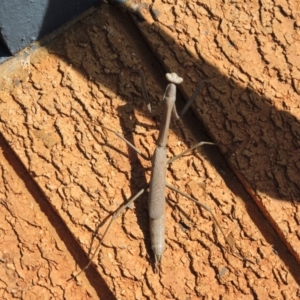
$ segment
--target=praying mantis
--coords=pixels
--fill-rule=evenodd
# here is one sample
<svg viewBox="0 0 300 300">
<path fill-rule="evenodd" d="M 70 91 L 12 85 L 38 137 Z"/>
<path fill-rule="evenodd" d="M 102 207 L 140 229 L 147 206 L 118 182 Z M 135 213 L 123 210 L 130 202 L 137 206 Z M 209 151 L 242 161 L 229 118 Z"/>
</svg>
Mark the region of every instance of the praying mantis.
<svg viewBox="0 0 300 300">
<path fill-rule="evenodd" d="M 166 78 L 169 83 L 166 88 L 163 98 L 163 103 L 164 107 L 155 151 L 152 157 L 152 166 L 150 182 L 145 185 L 139 192 L 132 197 L 114 213 L 102 236 L 94 253 L 91 257 L 88 264 L 78 273 L 74 276 L 75 278 L 89 267 L 93 259 L 98 252 L 111 226 L 116 218 L 148 189 L 149 193 L 148 204 L 151 246 L 154 257 L 154 271 L 158 273 L 165 248 L 165 188 L 167 187 L 194 202 L 210 213 L 214 221 L 220 230 L 231 249 L 231 246 L 215 216 L 209 207 L 203 204 L 196 199 L 172 186 L 166 182 L 166 174 L 167 166 L 177 159 L 199 147 L 206 145 L 216 145 L 211 142 L 200 142 L 176 156 L 167 161 L 167 141 L 171 118 L 172 114 L 175 119 L 181 119 L 194 101 L 206 80 L 201 81 L 191 97 L 184 107 L 179 116 L 176 109 L 176 97 L 177 85 L 183 82 L 183 79 L 175 73 L 167 73 Z M 142 71 L 138 71 L 141 77 L 143 87 L 142 91 L 143 97 L 147 105 L 148 110 L 152 112 L 147 90 L 145 84 L 145 79 Z M 132 144 L 117 132 L 108 128 L 104 128 L 115 134 L 140 155 L 145 156 Z"/>
</svg>

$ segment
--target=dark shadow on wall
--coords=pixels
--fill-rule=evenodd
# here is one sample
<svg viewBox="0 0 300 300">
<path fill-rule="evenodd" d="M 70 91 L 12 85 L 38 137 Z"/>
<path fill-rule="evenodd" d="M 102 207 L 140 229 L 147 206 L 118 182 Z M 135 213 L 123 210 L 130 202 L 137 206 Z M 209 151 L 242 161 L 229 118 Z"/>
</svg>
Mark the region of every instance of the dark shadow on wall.
<svg viewBox="0 0 300 300">
<path fill-rule="evenodd" d="M 203 60 L 201 61 L 192 61 L 197 68 L 199 74 L 199 80 L 212 78 L 206 85 L 196 102 L 199 114 L 204 123 L 207 118 L 213 119 L 214 126 L 206 129 L 217 143 L 220 150 L 226 157 L 232 166 L 251 184 L 253 189 L 265 193 L 275 199 L 282 201 L 290 201 L 296 203 L 300 201 L 300 179 L 298 175 L 300 170 L 300 121 L 292 113 L 283 98 L 282 103 L 282 110 L 275 108 L 271 100 L 263 96 L 263 92 L 258 92 L 248 87 L 241 87 L 236 81 L 221 74 L 216 67 Z M 92 54 L 88 57 L 82 57 L 74 55 L 75 49 L 65 54 L 63 43 L 59 49 L 57 44 L 65 42 L 56 40 L 49 48 L 51 52 L 56 54 L 68 61 L 81 72 L 96 82 L 100 82 L 114 92 L 118 92 L 118 74 L 106 74 L 102 76 L 97 72 L 98 64 L 97 60 L 101 59 L 97 50 L 89 46 Z M 76 28 L 76 33 L 72 32 L 72 39 L 86 45 L 91 44 L 87 33 Z M 113 9 L 114 13 L 118 14 L 118 19 L 123 19 L 124 31 L 136 31 L 127 16 L 117 10 Z M 88 26 L 105 26 L 105 20 L 98 20 L 94 17 L 89 17 Z M 174 44 L 177 48 L 174 52 L 185 52 L 184 48 Z M 161 31 L 162 40 L 171 40 Z M 120 69 L 127 67 L 119 65 Z M 193 60 L 188 55 L 189 61 Z"/>
<path fill-rule="evenodd" d="M 0 46 L 0 63 L 1 63 L 7 59 L 11 57 L 11 55 L 6 46 L 2 44 Z"/>
</svg>

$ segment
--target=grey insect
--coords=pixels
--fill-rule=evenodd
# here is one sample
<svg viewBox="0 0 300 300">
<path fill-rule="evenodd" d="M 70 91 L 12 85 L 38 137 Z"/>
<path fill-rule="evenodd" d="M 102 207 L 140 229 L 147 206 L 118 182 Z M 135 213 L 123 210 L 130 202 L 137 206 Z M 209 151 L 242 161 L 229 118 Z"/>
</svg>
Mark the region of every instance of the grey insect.
<svg viewBox="0 0 300 300">
<path fill-rule="evenodd" d="M 151 246 L 154 256 L 154 269 L 156 273 L 159 268 L 165 248 L 165 188 L 167 187 L 175 191 L 194 202 L 209 212 L 223 235 L 228 245 L 230 245 L 222 229 L 210 208 L 200 202 L 187 194 L 166 183 L 166 175 L 167 165 L 191 151 L 203 145 L 214 145 L 214 143 L 208 142 L 200 142 L 178 155 L 167 161 L 167 145 L 168 133 L 170 125 L 171 115 L 176 119 L 180 119 L 184 115 L 195 99 L 202 87 L 205 81 L 200 83 L 191 97 L 184 107 L 181 113 L 178 116 L 175 104 L 176 100 L 176 85 L 182 83 L 183 79 L 175 73 L 167 73 L 166 77 L 169 82 L 164 94 L 163 101 L 164 108 L 158 137 L 155 150 L 152 159 L 152 167 L 150 183 L 145 186 L 114 213 L 96 249 L 89 262 L 75 277 L 88 268 L 92 262 L 93 259 L 98 252 L 104 239 L 114 220 L 149 188 L 149 195 L 148 202 L 150 226 Z M 139 71 L 142 80 L 143 88 L 143 97 L 145 100 L 149 111 L 151 112 L 151 105 L 148 96 L 147 90 L 145 86 L 145 80 L 143 72 Z M 140 151 L 117 132 L 107 128 L 105 129 L 113 132 L 139 154 L 146 158 Z"/>
</svg>

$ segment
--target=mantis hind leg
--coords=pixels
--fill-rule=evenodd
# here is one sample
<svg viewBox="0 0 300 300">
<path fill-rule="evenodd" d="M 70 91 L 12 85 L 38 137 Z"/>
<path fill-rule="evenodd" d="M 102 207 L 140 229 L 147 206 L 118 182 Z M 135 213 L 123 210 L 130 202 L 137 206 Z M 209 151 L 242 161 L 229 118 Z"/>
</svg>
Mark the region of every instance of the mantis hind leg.
<svg viewBox="0 0 300 300">
<path fill-rule="evenodd" d="M 96 249 L 90 258 L 88 264 L 76 274 L 72 277 L 76 279 L 82 272 L 83 272 L 88 269 L 88 268 L 91 264 L 94 258 L 98 252 L 107 234 L 115 219 L 117 219 L 119 215 L 135 201 L 146 191 L 149 185 L 150 184 L 146 184 L 141 190 L 132 197 L 114 213 L 102 236 Z"/>
</svg>

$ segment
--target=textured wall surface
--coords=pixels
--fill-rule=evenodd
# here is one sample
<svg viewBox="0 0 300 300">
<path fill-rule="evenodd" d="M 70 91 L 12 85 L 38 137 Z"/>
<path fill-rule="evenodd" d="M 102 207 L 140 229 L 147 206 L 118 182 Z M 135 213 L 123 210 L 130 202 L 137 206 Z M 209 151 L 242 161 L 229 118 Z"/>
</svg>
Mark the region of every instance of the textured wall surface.
<svg viewBox="0 0 300 300">
<path fill-rule="evenodd" d="M 48 44 L 28 54 L 23 51 L 0 66 L 0 132 L 16 155 L 10 161 L 21 161 L 25 168 L 14 175 L 0 155 L 0 299 L 88 299 L 120 299 L 203 299 L 208 300 L 299 299 L 300 268 L 297 262 L 299 250 L 299 204 L 290 195 L 300 198 L 294 183 L 293 166 L 287 168 L 287 174 L 282 174 L 278 166 L 297 158 L 290 138 L 296 131 L 287 117 L 292 115 L 300 120 L 297 98 L 286 82 L 280 82 L 269 67 L 283 70 L 283 62 L 268 49 L 253 45 L 251 38 L 268 38 L 273 44 L 275 35 L 263 35 L 256 20 L 260 12 L 264 21 L 271 12 L 265 3 L 254 10 L 249 9 L 254 2 L 250 1 L 239 7 L 240 18 L 235 3 L 225 6 L 223 2 L 204 4 L 199 1 L 149 0 L 142 10 L 146 21 L 136 23 L 147 41 L 147 45 L 129 17 L 111 5 L 103 5 Z M 66 279 L 85 265 L 84 261 L 94 253 L 113 213 L 149 180 L 151 162 L 141 157 L 108 129 L 117 131 L 148 157 L 153 153 L 160 123 L 160 113 L 153 119 L 145 109 L 138 70 L 143 70 L 153 110 L 157 110 L 166 86 L 165 70 L 176 72 L 184 78 L 180 91 L 190 96 L 202 78 L 211 78 L 197 98 L 195 108 L 217 144 L 214 148 L 206 146 L 175 161 L 168 167 L 167 182 L 210 207 L 229 241 L 227 245 L 209 213 L 172 190 L 166 190 L 166 249 L 159 272 L 154 273 L 150 239 L 146 193 L 116 219 L 87 272 L 78 276 L 78 286 Z M 173 157 L 200 141 L 208 141 L 199 122 L 189 109 L 182 122 L 172 122 L 168 142 L 168 158 Z M 244 9 L 253 15 L 252 35 L 234 34 L 233 25 L 240 29 Z M 223 158 L 227 158 L 239 176 L 250 186 L 247 193 Z M 297 38 L 297 31 L 283 24 L 274 26 L 274 34 L 284 30 Z M 44 193 L 30 198 L 26 189 L 30 184 Z M 51 217 L 50 210 L 61 221 L 43 222 Z M 49 208 L 43 215 L 37 209 L 46 203 Z M 23 173 L 23 185 L 13 178 Z M 256 57 L 261 49 L 267 54 L 260 60 Z M 232 31 L 226 36 L 223 21 Z M 52 234 L 57 230 L 64 245 Z M 296 45 L 285 45 L 290 54 Z M 265 207 L 266 219 L 257 207 Z M 272 135 L 279 140 L 266 143 Z M 273 196 L 277 186 L 280 198 Z M 261 151 L 271 154 L 269 161 Z M 281 156 L 273 158 L 277 148 Z M 271 130 L 275 121 L 278 131 Z M 272 96 L 271 83 L 277 96 Z M 296 59 L 290 67 L 298 67 Z M 273 173 L 277 182 L 270 179 Z M 256 134 L 259 124 L 262 130 Z M 281 240 L 292 249 L 288 250 Z M 282 145 L 290 150 L 283 151 Z M 265 186 L 258 182 L 260 177 Z M 224 13 L 217 10 L 223 7 Z"/>
</svg>

